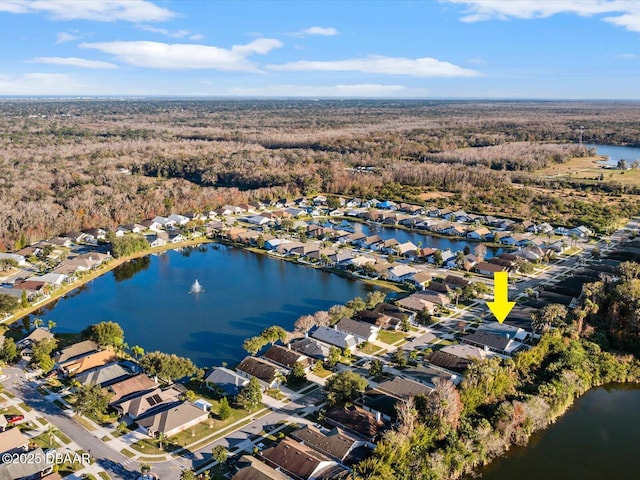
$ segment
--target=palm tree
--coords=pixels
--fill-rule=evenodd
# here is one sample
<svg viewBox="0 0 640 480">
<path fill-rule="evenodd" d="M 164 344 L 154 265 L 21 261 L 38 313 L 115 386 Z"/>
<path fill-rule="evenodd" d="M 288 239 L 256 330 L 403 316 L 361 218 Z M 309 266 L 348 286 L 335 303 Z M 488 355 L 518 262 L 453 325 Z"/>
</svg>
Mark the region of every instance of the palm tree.
<svg viewBox="0 0 640 480">
<path fill-rule="evenodd" d="M 40 318 L 34 318 L 32 322 L 33 328 L 37 328 L 36 329 L 40 327 L 44 324 L 44 321 Z"/>
<path fill-rule="evenodd" d="M 54 327 L 55 329 L 56 324 L 57 323 L 52 320 L 48 320 L 47 325 L 48 330 L 51 331 Z"/>
<path fill-rule="evenodd" d="M 135 346 L 131 347 L 131 351 L 134 357 L 134 358 L 138 359 L 143 356 L 145 352 L 143 348 L 142 347 L 138 345 L 133 345 Z"/>
<path fill-rule="evenodd" d="M 275 373 L 276 388 L 279 389 L 281 385 L 285 382 L 286 382 L 286 376 L 281 372 L 279 371 Z"/>
<path fill-rule="evenodd" d="M 46 430 L 45 433 L 48 437 L 48 444 L 50 449 L 53 446 L 54 438 L 58 433 L 60 433 L 59 429 L 55 426 L 51 424 L 50 424 Z"/>
<path fill-rule="evenodd" d="M 166 435 L 162 432 L 158 432 L 157 436 L 156 436 L 155 440 L 158 445 L 159 449 L 163 450 L 163 445 L 166 441 Z"/>
</svg>

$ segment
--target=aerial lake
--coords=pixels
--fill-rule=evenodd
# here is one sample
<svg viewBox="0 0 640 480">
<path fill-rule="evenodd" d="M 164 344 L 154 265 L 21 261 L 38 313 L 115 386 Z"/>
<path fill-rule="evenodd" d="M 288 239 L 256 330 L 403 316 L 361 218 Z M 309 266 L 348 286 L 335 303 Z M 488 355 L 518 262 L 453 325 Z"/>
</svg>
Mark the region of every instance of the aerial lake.
<svg viewBox="0 0 640 480">
<path fill-rule="evenodd" d="M 189 357 L 201 367 L 217 365 L 224 361 L 233 366 L 246 355 L 242 347 L 243 339 L 256 335 L 267 326 L 278 325 L 290 330 L 299 316 L 316 312 L 365 294 L 372 288 L 363 283 L 277 259 L 217 244 L 210 244 L 180 251 L 170 251 L 158 256 L 148 256 L 127 263 L 81 287 L 48 307 L 39 315 L 45 320 L 56 321 L 56 332 L 77 332 L 92 324 L 105 320 L 116 321 L 123 327 L 128 345 L 140 345 L 147 351 L 159 350 Z M 189 293 L 196 278 L 205 290 L 200 293 Z"/>
<path fill-rule="evenodd" d="M 624 146 L 589 144 L 585 144 L 586 147 L 595 148 L 597 152 L 597 155 L 605 156 L 609 157 L 606 161 L 600 162 L 604 164 L 616 166 L 619 160 L 623 159 L 630 163 L 636 160 L 640 160 L 640 148 Z"/>
<path fill-rule="evenodd" d="M 602 480 L 628 480 L 640 477 L 640 456 L 637 449 L 640 444 L 640 388 L 636 385 L 614 384 L 592 390 L 576 401 L 573 407 L 550 428 L 534 435 L 527 447 L 514 448 L 506 457 L 496 460 L 477 473 L 484 480 Z"/>
</svg>

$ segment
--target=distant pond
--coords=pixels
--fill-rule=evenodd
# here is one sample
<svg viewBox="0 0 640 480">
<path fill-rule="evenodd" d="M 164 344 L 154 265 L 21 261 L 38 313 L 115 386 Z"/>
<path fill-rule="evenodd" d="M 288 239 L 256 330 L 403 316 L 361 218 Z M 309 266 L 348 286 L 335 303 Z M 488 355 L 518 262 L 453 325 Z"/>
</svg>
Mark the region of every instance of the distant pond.
<svg viewBox="0 0 640 480">
<path fill-rule="evenodd" d="M 634 147 L 609 145 L 589 144 L 585 144 L 586 147 L 595 148 L 598 156 L 607 156 L 609 159 L 600 163 L 616 166 L 619 160 L 624 159 L 629 164 L 636 160 L 640 160 L 640 148 Z"/>
<path fill-rule="evenodd" d="M 268 325 L 279 325 L 290 330 L 299 316 L 330 308 L 358 296 L 365 296 L 372 288 L 363 283 L 288 262 L 217 244 L 207 245 L 180 251 L 170 251 L 158 256 L 146 256 L 123 265 L 78 289 L 46 308 L 40 315 L 43 319 L 56 321 L 56 332 L 78 332 L 91 324 L 106 320 L 116 321 L 123 327 L 128 345 L 141 345 L 146 351 L 159 350 L 189 357 L 201 367 L 217 365 L 224 361 L 232 365 L 240 361 L 245 355 L 242 345 L 244 339 L 257 334 Z M 205 290 L 201 294 L 189 293 L 196 278 Z"/>
<path fill-rule="evenodd" d="M 496 460 L 477 473 L 484 480 L 628 480 L 640 478 L 640 457 L 639 453 L 640 437 L 640 386 L 627 384 L 613 384 L 592 390 L 576 401 L 573 407 L 551 427 L 534 435 L 527 447 L 514 448 L 506 457 Z"/>
</svg>

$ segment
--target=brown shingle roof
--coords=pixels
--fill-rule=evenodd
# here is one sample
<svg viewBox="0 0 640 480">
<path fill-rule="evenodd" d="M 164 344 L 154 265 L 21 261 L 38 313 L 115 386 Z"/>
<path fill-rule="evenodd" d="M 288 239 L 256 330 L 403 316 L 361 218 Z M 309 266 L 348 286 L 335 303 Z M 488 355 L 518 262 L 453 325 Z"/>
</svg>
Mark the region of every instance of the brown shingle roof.
<svg viewBox="0 0 640 480">
<path fill-rule="evenodd" d="M 236 367 L 236 369 L 255 377 L 267 383 L 271 383 L 275 378 L 278 368 L 275 366 L 267 362 L 254 357 L 248 356 Z"/>
<path fill-rule="evenodd" d="M 62 363 L 77 357 L 91 353 L 96 352 L 100 350 L 99 345 L 95 342 L 91 340 L 86 340 L 70 345 L 65 348 L 60 350 L 52 359 L 57 363 Z"/>
<path fill-rule="evenodd" d="M 268 464 L 279 467 L 286 473 L 299 478 L 307 479 L 319 469 L 321 463 L 331 461 L 329 458 L 313 449 L 290 438 L 285 438 L 275 446 L 264 450 L 261 454 Z"/>
<path fill-rule="evenodd" d="M 243 455 L 236 464 L 238 471 L 232 478 L 232 480 L 290 480 L 287 476 L 255 458 L 247 455 Z"/>
<path fill-rule="evenodd" d="M 328 411 L 325 416 L 328 422 L 334 425 L 343 427 L 348 430 L 369 439 L 375 438 L 384 429 L 384 423 L 377 421 L 374 415 L 357 406 L 332 409 Z"/>
<path fill-rule="evenodd" d="M 108 387 L 108 390 L 113 393 L 109 403 L 114 403 L 134 393 L 147 391 L 155 388 L 159 385 L 145 374 L 140 374 L 113 384 Z"/>
<path fill-rule="evenodd" d="M 277 345 L 273 345 L 264 353 L 264 357 L 276 363 L 284 366 L 290 369 L 298 362 L 300 361 L 306 369 L 309 364 L 309 360 L 298 352 Z"/>
<path fill-rule="evenodd" d="M 83 357 L 76 360 L 72 360 L 60 366 L 68 375 L 76 375 L 85 371 L 116 361 L 117 359 L 116 355 L 110 350 L 103 350 Z"/>
<path fill-rule="evenodd" d="M 312 426 L 308 425 L 291 433 L 292 438 L 304 443 L 326 455 L 342 461 L 354 447 L 358 441 L 337 427 L 325 434 Z"/>
</svg>

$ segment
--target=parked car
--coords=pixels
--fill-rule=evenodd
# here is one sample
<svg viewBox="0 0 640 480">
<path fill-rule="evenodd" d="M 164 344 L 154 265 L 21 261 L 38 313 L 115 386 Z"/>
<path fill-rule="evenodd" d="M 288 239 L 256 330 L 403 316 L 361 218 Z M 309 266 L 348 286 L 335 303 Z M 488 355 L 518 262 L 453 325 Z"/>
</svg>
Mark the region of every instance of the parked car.
<svg viewBox="0 0 640 480">
<path fill-rule="evenodd" d="M 6 418 L 7 423 L 12 424 L 20 422 L 24 420 L 24 415 L 19 414 L 16 414 L 12 415 L 5 415 L 5 420 Z"/>
</svg>

